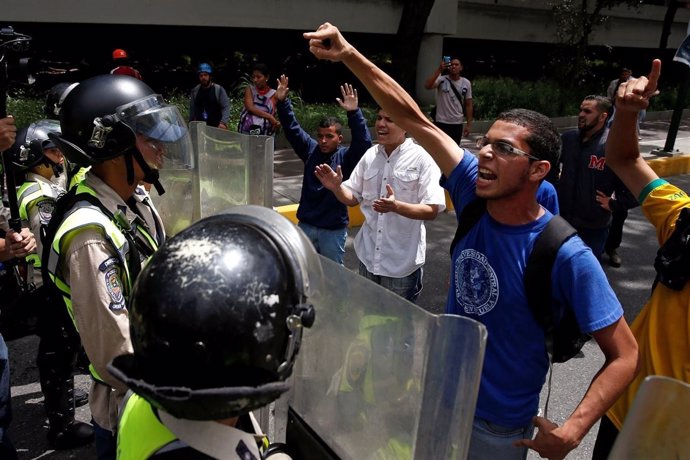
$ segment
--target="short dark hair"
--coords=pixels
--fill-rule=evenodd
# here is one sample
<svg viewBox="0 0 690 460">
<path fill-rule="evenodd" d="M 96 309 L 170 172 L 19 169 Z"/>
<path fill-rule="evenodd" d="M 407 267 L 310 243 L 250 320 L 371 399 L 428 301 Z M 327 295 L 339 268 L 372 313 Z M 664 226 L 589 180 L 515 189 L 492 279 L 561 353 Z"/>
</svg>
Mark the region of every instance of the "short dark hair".
<svg viewBox="0 0 690 460">
<path fill-rule="evenodd" d="M 542 114 L 528 109 L 517 108 L 502 112 L 498 116 L 496 121 L 502 121 L 524 127 L 529 131 L 529 135 L 524 139 L 530 148 L 532 154 L 541 160 L 550 161 L 552 170 L 557 167 L 561 153 L 561 136 L 553 123 L 549 118 Z"/>
<path fill-rule="evenodd" d="M 583 102 L 584 101 L 595 101 L 596 103 L 597 110 L 603 113 L 603 112 L 610 113 L 612 105 L 612 100 L 605 96 L 595 95 L 589 95 L 584 98 Z"/>
<path fill-rule="evenodd" d="M 257 71 L 258 71 L 263 75 L 267 77 L 270 75 L 269 70 L 267 65 L 262 63 L 255 63 L 252 67 L 252 72 Z"/>
<path fill-rule="evenodd" d="M 342 125 L 339 119 L 335 117 L 328 117 L 322 119 L 319 123 L 318 128 L 330 128 L 332 125 L 335 129 L 337 134 L 340 135 L 342 134 Z"/>
</svg>

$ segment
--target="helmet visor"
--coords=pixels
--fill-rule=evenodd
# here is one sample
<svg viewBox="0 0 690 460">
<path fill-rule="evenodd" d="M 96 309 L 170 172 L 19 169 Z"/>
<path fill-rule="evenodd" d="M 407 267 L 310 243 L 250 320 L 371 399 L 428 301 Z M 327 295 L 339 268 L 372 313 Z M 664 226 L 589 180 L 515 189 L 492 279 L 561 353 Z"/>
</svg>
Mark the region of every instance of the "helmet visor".
<svg viewBox="0 0 690 460">
<path fill-rule="evenodd" d="M 151 95 L 120 107 L 116 110 L 120 120 L 132 129 L 139 139 L 141 135 L 163 154 L 162 160 L 151 166 L 157 169 L 192 169 L 192 143 L 186 124 L 177 107 L 165 104 L 160 95 Z"/>
</svg>

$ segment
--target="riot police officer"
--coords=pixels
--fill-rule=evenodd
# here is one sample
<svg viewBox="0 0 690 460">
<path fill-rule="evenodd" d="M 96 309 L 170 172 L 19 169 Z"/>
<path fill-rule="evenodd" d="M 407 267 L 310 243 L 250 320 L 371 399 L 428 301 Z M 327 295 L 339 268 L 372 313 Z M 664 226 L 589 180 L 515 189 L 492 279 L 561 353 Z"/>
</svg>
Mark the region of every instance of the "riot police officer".
<svg viewBox="0 0 690 460">
<path fill-rule="evenodd" d="M 116 356 L 131 351 L 127 308 L 133 283 L 144 261 L 153 254 L 165 237 L 163 226 L 149 202 L 139 198 L 135 191 L 140 181 L 154 184 L 159 193 L 164 192 L 158 180 L 158 170 L 167 164 L 190 165 L 191 143 L 185 123 L 176 107 L 169 105 L 146 84 L 132 77 L 117 75 L 101 75 L 84 81 L 69 92 L 60 109 L 61 135 L 49 135 L 71 162 L 83 167 L 91 166 L 84 179 L 60 199 L 47 233 L 47 241 L 44 247 L 44 273 L 60 292 L 89 359 L 93 381 L 90 392 L 90 407 L 94 425 L 98 459 L 114 458 L 118 409 L 127 388 L 107 372 L 106 364 Z"/>
<path fill-rule="evenodd" d="M 28 280 L 32 283 L 30 289 L 22 295 L 23 312 L 37 315 L 40 340 L 37 359 L 41 388 L 44 395 L 44 405 L 49 423 L 48 439 L 51 446 L 58 449 L 77 447 L 93 441 L 93 430 L 91 426 L 74 420 L 74 406 L 86 404 L 89 398 L 83 391 L 79 403 L 75 405 L 73 373 L 80 344 L 60 299 L 50 295 L 41 279 L 41 266 L 42 240 L 37 238 L 37 252 L 26 257 L 28 264 Z M 41 235 L 48 225 L 58 198 L 65 193 L 66 177 L 63 154 L 48 137 L 48 132 L 60 133 L 59 122 L 52 120 L 40 120 L 18 131 L 15 143 L 8 153 L 16 171 L 24 174 L 24 182 L 17 191 L 19 211 L 19 216 L 35 235 Z"/>
<path fill-rule="evenodd" d="M 266 453 L 260 454 L 249 412 L 273 401 L 290 388 L 288 383 L 300 344 L 303 327 L 310 327 L 314 321 L 314 302 L 322 278 L 319 258 L 307 237 L 289 221 L 272 210 L 256 206 L 240 206 L 197 222 L 167 241 L 152 258 L 137 280 L 130 311 L 131 334 L 134 352 L 116 358 L 109 367 L 111 374 L 126 383 L 134 393 L 125 402 L 118 434 L 118 459 L 139 460 L 150 458 L 222 458 L 226 459 L 267 458 Z M 269 447 L 267 451 L 272 454 L 281 449 Z"/>
</svg>

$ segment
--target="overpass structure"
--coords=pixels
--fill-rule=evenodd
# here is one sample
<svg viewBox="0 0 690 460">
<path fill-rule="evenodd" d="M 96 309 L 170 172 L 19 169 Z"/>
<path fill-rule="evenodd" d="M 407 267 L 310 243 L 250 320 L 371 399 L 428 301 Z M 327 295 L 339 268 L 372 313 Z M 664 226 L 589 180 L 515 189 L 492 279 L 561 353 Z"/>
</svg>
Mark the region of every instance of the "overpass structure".
<svg viewBox="0 0 690 460">
<path fill-rule="evenodd" d="M 403 0 L 255 0 L 250 2 L 233 0 L 63 0 L 59 2 L 44 0 L 2 0 L 2 19 L 8 23 L 20 22 L 33 23 L 113 24 L 265 29 L 303 31 L 312 30 L 322 23 L 330 20 L 346 33 L 395 35 L 403 8 Z M 444 38 L 451 38 L 532 43 L 554 43 L 556 33 L 551 0 L 436 0 L 428 20 L 419 58 L 417 81 L 417 94 L 422 103 L 430 103 L 434 95 L 421 89 L 427 73 L 436 66 L 442 53 Z M 667 8 L 663 5 L 643 4 L 633 8 L 621 6 L 601 12 L 609 19 L 596 28 L 590 39 L 591 45 L 640 48 L 654 48 L 658 45 Z M 677 48 L 685 37 L 690 15 L 690 10 L 682 3 L 675 15 L 668 43 L 669 48 Z"/>
</svg>

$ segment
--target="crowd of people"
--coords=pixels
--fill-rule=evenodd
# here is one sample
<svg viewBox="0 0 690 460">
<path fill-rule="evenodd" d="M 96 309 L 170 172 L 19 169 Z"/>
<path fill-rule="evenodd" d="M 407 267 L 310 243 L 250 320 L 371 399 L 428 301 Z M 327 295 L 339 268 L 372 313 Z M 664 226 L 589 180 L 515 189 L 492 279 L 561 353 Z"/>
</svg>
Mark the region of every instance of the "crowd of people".
<svg viewBox="0 0 690 460">
<path fill-rule="evenodd" d="M 489 333 L 469 448 L 469 459 L 524 459 L 531 448 L 544 458 L 565 458 L 601 418 L 595 458 L 606 458 L 644 377 L 659 374 L 683 380 L 687 354 L 687 263 L 684 259 L 687 195 L 656 176 L 639 155 L 637 120 L 655 93 L 661 64 L 655 60 L 649 77 L 618 79 L 612 99 L 590 94 L 581 101 L 577 130 L 560 134 L 546 116 L 520 107 L 503 112 L 477 142 L 476 154 L 459 146 L 471 132 L 473 119 L 471 82 L 460 75 L 463 66 L 457 57 L 444 58 L 424 86 L 436 91 L 437 109 L 432 121 L 402 87 L 353 47 L 333 25 L 327 23 L 305 36 L 315 57 L 343 63 L 378 102 L 374 144 L 353 84 L 342 84 L 338 105 L 345 113 L 353 141 L 343 145 L 342 123 L 336 115 L 322 120 L 314 137 L 300 126 L 289 98 L 289 76 L 281 75 L 274 90 L 265 64 L 254 65 L 237 131 L 248 135 L 273 135 L 280 126 L 305 168 L 296 226 L 271 210 L 247 205 L 200 221 L 169 239 L 148 191 L 164 192 L 158 173 L 169 162 L 188 165 L 191 145 L 186 122 L 199 121 L 228 130 L 229 103 L 226 91 L 212 80 L 213 68 L 206 62 L 198 66 L 199 85 L 191 89 L 189 121 L 145 83 L 120 48 L 112 53 L 117 66 L 111 73 L 51 90 L 46 103 L 46 118 L 18 128 L 11 117 L 0 119 L 0 150 L 4 152 L 5 174 L 17 174 L 19 217 L 1 212 L 0 261 L 26 267 L 27 301 L 36 306 L 41 340 L 37 359 L 52 447 L 70 448 L 94 442 L 98 458 L 282 458 L 290 448 L 268 443 L 250 414 L 286 392 L 304 328 L 312 327 L 316 311 L 309 301 L 320 282 L 319 254 L 343 265 L 349 206 L 360 206 L 365 219 L 354 244 L 361 275 L 414 303 L 422 290 L 426 248 L 425 224 L 445 209 L 445 188 L 459 217 L 479 202 L 477 220 L 453 242 L 446 312 L 481 321 Z M 523 279 L 532 248 L 558 213 L 578 232 L 558 246 L 552 269 L 541 282 L 550 293 L 554 319 L 573 314 L 581 332 L 592 335 L 606 358 L 575 410 L 560 426 L 539 413 L 539 395 L 551 363 L 546 330 L 532 311 Z M 683 259 L 660 273 L 651 300 L 630 328 L 602 267 L 601 258 L 605 252 L 614 266 L 615 244 L 607 242 L 616 211 L 639 205 L 655 226 L 668 260 Z M 0 334 L 0 457 L 18 458 L 7 433 L 11 405 L 7 348 Z M 88 397 L 92 424 L 75 421 L 74 371 L 83 349 L 92 381 Z"/>
</svg>

